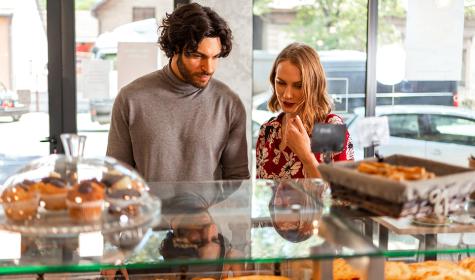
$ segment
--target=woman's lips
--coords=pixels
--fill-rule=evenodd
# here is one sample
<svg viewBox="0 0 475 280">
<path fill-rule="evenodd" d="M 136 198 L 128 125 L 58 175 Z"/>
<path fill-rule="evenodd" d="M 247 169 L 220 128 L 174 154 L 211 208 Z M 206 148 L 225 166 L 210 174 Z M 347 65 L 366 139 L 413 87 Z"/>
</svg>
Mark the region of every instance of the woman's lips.
<svg viewBox="0 0 475 280">
<path fill-rule="evenodd" d="M 284 101 L 283 103 L 284 107 L 289 108 L 294 107 L 292 106 L 296 103 L 286 102 Z"/>
</svg>

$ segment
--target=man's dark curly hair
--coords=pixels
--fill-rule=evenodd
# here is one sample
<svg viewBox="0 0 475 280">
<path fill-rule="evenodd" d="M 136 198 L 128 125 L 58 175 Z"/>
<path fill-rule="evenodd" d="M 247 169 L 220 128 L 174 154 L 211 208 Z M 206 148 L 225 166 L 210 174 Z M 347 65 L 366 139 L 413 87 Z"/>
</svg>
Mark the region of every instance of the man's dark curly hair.
<svg viewBox="0 0 475 280">
<path fill-rule="evenodd" d="M 175 54 L 183 52 L 188 55 L 196 51 L 201 40 L 205 37 L 218 37 L 222 43 L 220 57 L 226 57 L 230 52 L 232 48 L 232 33 L 225 20 L 209 7 L 205 7 L 195 3 L 180 6 L 172 13 L 167 15 L 162 21 L 161 30 L 161 35 L 158 42 L 161 48 L 170 59 Z"/>
</svg>

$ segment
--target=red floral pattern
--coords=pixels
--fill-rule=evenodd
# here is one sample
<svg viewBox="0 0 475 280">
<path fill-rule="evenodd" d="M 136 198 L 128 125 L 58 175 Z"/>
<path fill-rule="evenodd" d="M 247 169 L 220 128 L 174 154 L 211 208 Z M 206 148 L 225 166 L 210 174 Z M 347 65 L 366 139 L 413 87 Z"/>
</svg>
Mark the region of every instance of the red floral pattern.
<svg viewBox="0 0 475 280">
<path fill-rule="evenodd" d="M 283 150 L 278 149 L 281 142 L 281 132 L 283 112 L 278 117 L 270 120 L 261 126 L 256 146 L 256 174 L 257 178 L 270 179 L 279 179 L 304 178 L 305 176 L 302 162 L 298 158 L 288 146 Z M 335 153 L 331 156 L 333 161 L 354 160 L 354 152 L 353 147 L 349 133 L 346 132 L 345 147 L 341 152 Z M 331 124 L 343 124 L 342 118 L 334 114 L 329 114 L 324 123 Z M 323 153 L 315 153 L 315 157 L 319 163 L 323 162 Z"/>
</svg>

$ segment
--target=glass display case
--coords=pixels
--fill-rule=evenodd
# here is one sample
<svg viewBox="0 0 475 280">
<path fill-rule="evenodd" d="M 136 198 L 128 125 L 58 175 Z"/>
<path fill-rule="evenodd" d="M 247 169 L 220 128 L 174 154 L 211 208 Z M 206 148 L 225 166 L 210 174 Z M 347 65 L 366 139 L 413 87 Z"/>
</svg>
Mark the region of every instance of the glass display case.
<svg viewBox="0 0 475 280">
<path fill-rule="evenodd" d="M 104 252 L 103 243 L 107 242 L 117 250 L 107 250 L 95 262 L 103 262 L 117 254 L 132 250 L 142 241 L 152 226 L 157 223 L 160 217 L 161 203 L 159 199 L 150 195 L 148 186 L 137 172 L 114 159 L 108 157 L 96 158 L 83 158 L 82 153 L 86 137 L 64 133 L 61 137 L 66 151 L 65 155 L 50 155 L 31 162 L 10 176 L 1 187 L 0 234 L 4 250 L 0 259 L 4 260 L 7 268 L 13 264 L 20 266 L 24 263 L 41 266 L 43 264 L 58 266 L 74 263 L 80 258 L 93 256 L 99 252 Z"/>
<path fill-rule="evenodd" d="M 94 271 L 126 268 L 128 274 L 176 274 L 199 275 L 216 278 L 252 274 L 281 274 L 298 279 L 296 270 L 290 268 L 290 263 L 309 261 L 303 270 L 311 280 L 316 270 L 325 279 L 330 279 L 332 274 L 331 263 L 335 258 L 350 258 L 348 263 L 357 268 L 367 279 L 379 279 L 382 273 L 382 255 L 377 248 L 344 222 L 329 214 L 323 203 L 323 199 L 328 199 L 328 188 L 321 180 L 284 182 L 264 181 L 221 181 L 201 183 L 148 183 L 150 196 L 158 198 L 161 202 L 160 218 L 155 219 L 153 230 L 147 232 L 142 242 L 134 248 L 124 248 L 117 246 L 102 232 L 82 233 L 66 242 L 59 237 L 47 236 L 56 241 L 46 244 L 40 239 L 32 239 L 23 233 L 9 232 L 10 238 L 0 238 L 2 247 L 16 238 L 20 254 L 4 258 L 0 263 L 0 274 L 75 272 Z"/>
<path fill-rule="evenodd" d="M 415 224 L 409 218 L 397 219 L 375 216 L 345 201 L 332 198 L 328 185 L 320 180 L 246 181 L 183 182 L 179 183 L 147 182 L 147 195 L 154 201 L 161 201 L 161 207 L 157 204 L 150 204 L 154 218 L 145 230 L 140 241 L 132 246 L 122 246 L 109 237 L 103 225 L 109 221 L 101 219 L 102 227 L 93 228 L 97 223 L 87 223 L 75 226 L 92 227 L 90 231 L 84 231 L 66 236 L 51 234 L 40 236 L 15 228 L 1 228 L 0 248 L 8 248 L 0 251 L 0 275 L 22 274 L 55 275 L 68 272 L 79 277 L 87 272 L 89 279 L 107 274 L 128 275 L 132 280 L 139 275 L 165 279 L 196 279 L 205 278 L 218 279 L 242 276 L 257 275 L 263 279 L 264 275 L 282 277 L 274 279 L 349 279 L 401 279 L 405 278 L 389 278 L 396 273 L 434 270 L 441 275 L 449 271 L 467 279 L 473 276 L 469 268 L 473 259 L 469 257 L 474 252 L 475 226 L 468 224 L 460 225 L 454 215 L 450 224 L 434 226 Z M 2 212 L 2 225 L 9 224 L 38 227 L 33 224 L 10 222 Z M 50 210 L 42 209 L 41 202 L 35 219 L 42 219 L 41 214 Z"/>
</svg>

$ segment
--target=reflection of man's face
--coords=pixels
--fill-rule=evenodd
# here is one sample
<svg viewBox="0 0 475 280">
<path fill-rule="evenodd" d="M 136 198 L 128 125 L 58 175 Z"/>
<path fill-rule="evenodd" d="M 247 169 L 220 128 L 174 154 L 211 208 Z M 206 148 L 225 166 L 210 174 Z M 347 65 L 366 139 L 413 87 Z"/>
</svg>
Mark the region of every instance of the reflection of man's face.
<svg viewBox="0 0 475 280">
<path fill-rule="evenodd" d="M 177 55 L 176 61 L 179 72 L 180 78 L 186 82 L 196 87 L 201 88 L 206 87 L 216 69 L 220 53 L 221 53 L 221 43 L 219 37 L 205 37 L 198 45 L 197 51 L 190 53 L 182 53 Z"/>
<path fill-rule="evenodd" d="M 197 249 L 199 257 L 205 259 L 215 259 L 219 257 L 220 253 L 220 243 L 218 235 L 218 230 L 216 225 L 208 214 L 203 213 L 192 215 L 188 215 L 184 217 L 178 218 L 179 220 L 175 221 L 174 230 L 179 238 L 186 239 L 187 242 L 193 245 Z"/>
</svg>

